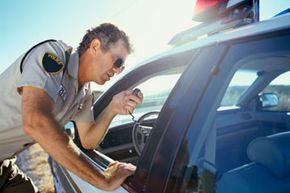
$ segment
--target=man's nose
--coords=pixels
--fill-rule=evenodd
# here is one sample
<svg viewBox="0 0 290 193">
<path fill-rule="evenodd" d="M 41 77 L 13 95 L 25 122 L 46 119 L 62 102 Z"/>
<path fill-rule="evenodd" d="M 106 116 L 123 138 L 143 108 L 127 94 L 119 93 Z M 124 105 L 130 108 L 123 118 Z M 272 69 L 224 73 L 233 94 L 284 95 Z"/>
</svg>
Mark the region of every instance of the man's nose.
<svg viewBox="0 0 290 193">
<path fill-rule="evenodd" d="M 119 74 L 124 70 L 124 66 L 122 66 L 118 68 L 113 68 L 113 72 L 117 74 Z"/>
</svg>

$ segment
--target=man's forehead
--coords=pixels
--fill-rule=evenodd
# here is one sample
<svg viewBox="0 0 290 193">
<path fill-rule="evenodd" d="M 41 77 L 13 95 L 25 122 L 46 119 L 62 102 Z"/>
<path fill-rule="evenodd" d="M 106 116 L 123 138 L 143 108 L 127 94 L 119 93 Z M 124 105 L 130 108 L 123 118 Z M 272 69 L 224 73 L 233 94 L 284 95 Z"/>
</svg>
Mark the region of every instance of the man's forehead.
<svg viewBox="0 0 290 193">
<path fill-rule="evenodd" d="M 112 43 L 110 47 L 113 49 L 118 49 L 119 48 L 127 50 L 126 45 L 126 43 L 121 39 L 120 38 L 117 42 L 113 43 Z"/>
<path fill-rule="evenodd" d="M 111 52 L 118 55 L 118 56 L 123 58 L 124 59 L 126 58 L 128 54 L 128 50 L 127 49 L 124 41 L 123 40 L 119 40 L 111 46 L 110 49 Z"/>
</svg>

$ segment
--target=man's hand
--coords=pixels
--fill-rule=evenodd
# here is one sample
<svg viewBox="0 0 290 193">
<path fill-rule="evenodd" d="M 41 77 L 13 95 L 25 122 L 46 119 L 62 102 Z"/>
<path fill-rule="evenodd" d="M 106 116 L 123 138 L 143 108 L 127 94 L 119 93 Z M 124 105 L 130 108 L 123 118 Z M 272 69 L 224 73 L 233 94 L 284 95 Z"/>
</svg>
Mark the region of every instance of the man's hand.
<svg viewBox="0 0 290 193">
<path fill-rule="evenodd" d="M 139 92 L 137 97 L 133 95 L 131 90 L 127 90 L 122 92 L 121 92 L 114 96 L 109 106 L 110 109 L 113 113 L 122 115 L 126 115 L 133 112 L 137 105 L 142 103 L 143 99 L 143 95 L 142 92 Z"/>
<path fill-rule="evenodd" d="M 121 186 L 125 179 L 129 176 L 133 175 L 137 167 L 129 163 L 119 162 L 116 161 L 116 162 L 111 163 L 103 174 L 109 182 L 110 185 L 112 190 L 114 190 Z"/>
<path fill-rule="evenodd" d="M 140 91 L 137 96 L 132 95 L 132 91 L 128 90 L 127 91 L 123 91 L 114 96 L 111 102 L 110 103 L 97 118 L 95 122 L 95 124 L 89 123 L 76 122 L 76 123 L 80 137 L 81 142 L 83 147 L 87 149 L 94 149 L 101 142 L 105 135 L 107 131 L 108 127 L 115 115 L 120 114 L 125 115 L 133 112 L 135 108 L 138 104 L 142 103 L 143 99 L 143 95 Z"/>
</svg>

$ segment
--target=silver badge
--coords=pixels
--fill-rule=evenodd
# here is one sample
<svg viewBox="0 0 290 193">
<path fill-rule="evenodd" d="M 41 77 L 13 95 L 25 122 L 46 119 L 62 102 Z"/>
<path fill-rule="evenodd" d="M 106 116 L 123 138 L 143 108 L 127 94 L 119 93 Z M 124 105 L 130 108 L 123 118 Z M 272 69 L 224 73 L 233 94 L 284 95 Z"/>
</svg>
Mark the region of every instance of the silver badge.
<svg viewBox="0 0 290 193">
<path fill-rule="evenodd" d="M 60 97 L 61 97 L 63 101 L 66 101 L 67 96 L 67 92 L 64 86 L 63 86 L 61 83 L 60 88 L 58 93 Z"/>
</svg>

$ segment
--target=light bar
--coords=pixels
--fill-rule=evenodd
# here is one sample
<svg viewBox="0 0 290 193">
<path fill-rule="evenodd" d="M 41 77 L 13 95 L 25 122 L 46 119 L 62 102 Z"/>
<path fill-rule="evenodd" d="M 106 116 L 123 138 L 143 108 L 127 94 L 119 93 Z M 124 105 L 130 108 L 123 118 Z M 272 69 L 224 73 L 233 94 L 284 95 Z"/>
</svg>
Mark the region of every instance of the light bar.
<svg viewBox="0 0 290 193">
<path fill-rule="evenodd" d="M 207 21 L 212 20 L 216 17 L 220 10 L 221 9 L 226 8 L 226 7 L 228 0 L 197 0 L 196 3 L 193 15 L 193 20 L 198 21 Z"/>
</svg>

